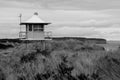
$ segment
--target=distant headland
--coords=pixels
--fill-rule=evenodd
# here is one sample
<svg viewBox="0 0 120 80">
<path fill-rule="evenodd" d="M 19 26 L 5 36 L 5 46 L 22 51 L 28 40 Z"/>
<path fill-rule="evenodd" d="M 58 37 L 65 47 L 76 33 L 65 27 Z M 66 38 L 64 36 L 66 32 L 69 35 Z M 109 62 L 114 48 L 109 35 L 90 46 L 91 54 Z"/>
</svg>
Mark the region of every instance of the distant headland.
<svg viewBox="0 0 120 80">
<path fill-rule="evenodd" d="M 51 37 L 51 39 L 56 41 L 60 41 L 63 40 L 61 41 L 68 40 L 76 40 L 81 41 L 86 43 L 90 43 L 101 44 L 106 44 L 107 42 L 107 40 L 102 38 L 92 38 L 78 37 Z M 20 43 L 24 41 L 22 40 L 21 40 L 18 38 L 13 39 L 7 38 L 3 38 L 5 39 L 0 39 L 0 42 L 16 42 Z M 38 39 L 38 41 L 39 41 L 39 40 Z"/>
<path fill-rule="evenodd" d="M 102 44 L 106 44 L 107 42 L 107 40 L 106 39 L 98 38 L 91 38 L 79 37 L 52 37 L 52 40 L 71 40 L 69 39 L 78 40 L 84 42 L 91 43 Z"/>
</svg>

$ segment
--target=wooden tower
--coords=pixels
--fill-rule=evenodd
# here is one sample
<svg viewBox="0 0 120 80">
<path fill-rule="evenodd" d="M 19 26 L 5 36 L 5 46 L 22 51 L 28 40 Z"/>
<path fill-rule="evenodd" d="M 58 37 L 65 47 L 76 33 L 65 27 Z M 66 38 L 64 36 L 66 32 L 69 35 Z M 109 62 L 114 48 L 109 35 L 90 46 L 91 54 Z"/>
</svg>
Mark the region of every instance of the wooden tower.
<svg viewBox="0 0 120 80">
<path fill-rule="evenodd" d="M 50 39 L 52 33 L 50 32 L 45 32 L 45 30 L 44 30 L 46 25 L 51 24 L 49 23 L 48 23 L 40 19 L 37 12 L 35 12 L 33 16 L 31 18 L 24 22 L 21 22 L 20 25 L 25 25 L 26 29 L 25 31 L 20 31 L 19 36 L 20 39 L 31 40 L 45 40 Z"/>
</svg>

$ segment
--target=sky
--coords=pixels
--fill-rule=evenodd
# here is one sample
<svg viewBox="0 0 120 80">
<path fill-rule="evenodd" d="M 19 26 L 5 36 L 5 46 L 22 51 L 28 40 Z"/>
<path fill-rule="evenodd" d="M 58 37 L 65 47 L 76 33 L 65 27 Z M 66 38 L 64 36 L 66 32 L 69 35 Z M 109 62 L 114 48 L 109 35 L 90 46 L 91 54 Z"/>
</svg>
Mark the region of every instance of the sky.
<svg viewBox="0 0 120 80">
<path fill-rule="evenodd" d="M 0 0 L 0 38 L 17 38 L 20 30 L 19 21 L 19 15 L 22 14 L 22 21 L 24 21 L 26 20 L 33 15 L 34 12 L 38 12 L 39 13 L 39 17 L 45 21 L 46 21 L 53 23 L 45 27 L 46 31 L 52 31 L 53 36 L 57 36 L 68 37 L 72 36 L 75 37 L 79 37 L 98 38 L 104 38 L 108 40 L 120 40 L 120 0 Z M 22 26 L 22 29 L 24 29 L 24 26 Z"/>
</svg>

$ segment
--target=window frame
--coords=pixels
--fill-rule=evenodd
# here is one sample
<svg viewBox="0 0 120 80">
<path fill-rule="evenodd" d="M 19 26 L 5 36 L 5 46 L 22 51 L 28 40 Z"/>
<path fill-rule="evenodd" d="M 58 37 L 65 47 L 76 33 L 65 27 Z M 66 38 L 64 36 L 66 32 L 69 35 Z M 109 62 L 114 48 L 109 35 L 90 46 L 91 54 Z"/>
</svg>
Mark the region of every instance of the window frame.
<svg viewBox="0 0 120 80">
<path fill-rule="evenodd" d="M 33 27 L 33 31 L 35 32 L 39 32 L 44 31 L 43 25 L 35 24 Z"/>
<path fill-rule="evenodd" d="M 28 31 L 31 31 L 29 32 L 33 31 L 33 26 L 34 25 L 30 24 L 28 25 L 29 29 Z"/>
</svg>

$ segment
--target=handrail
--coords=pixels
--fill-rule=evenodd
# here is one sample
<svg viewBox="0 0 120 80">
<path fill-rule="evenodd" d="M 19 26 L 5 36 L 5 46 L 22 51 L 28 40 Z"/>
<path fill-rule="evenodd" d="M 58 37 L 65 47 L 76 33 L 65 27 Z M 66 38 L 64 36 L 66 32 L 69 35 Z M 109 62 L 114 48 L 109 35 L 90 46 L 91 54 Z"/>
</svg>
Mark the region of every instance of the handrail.
<svg viewBox="0 0 120 80">
<path fill-rule="evenodd" d="M 44 32 L 46 40 L 47 39 L 51 39 L 52 37 L 52 32 L 50 31 L 46 31 L 48 32 Z"/>
<path fill-rule="evenodd" d="M 22 39 L 26 39 L 27 37 L 27 32 L 25 31 L 20 31 L 19 34 L 19 38 Z M 48 32 L 44 32 L 44 35 L 45 39 L 51 39 L 52 37 L 52 32 L 50 31 L 46 31 Z"/>
<path fill-rule="evenodd" d="M 24 31 L 20 31 L 19 34 L 19 38 L 24 39 L 26 38 L 26 32 Z"/>
</svg>

